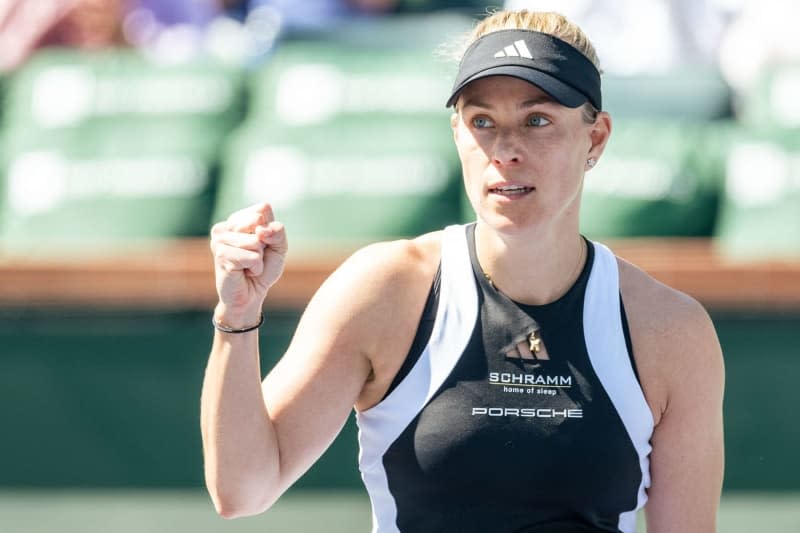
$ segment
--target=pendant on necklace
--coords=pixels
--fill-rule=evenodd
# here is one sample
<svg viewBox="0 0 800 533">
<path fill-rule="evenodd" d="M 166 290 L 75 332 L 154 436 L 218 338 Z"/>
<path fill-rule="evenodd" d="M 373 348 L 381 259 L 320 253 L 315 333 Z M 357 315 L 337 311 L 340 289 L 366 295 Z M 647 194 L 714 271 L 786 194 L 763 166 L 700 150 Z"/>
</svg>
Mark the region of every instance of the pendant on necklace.
<svg viewBox="0 0 800 533">
<path fill-rule="evenodd" d="M 494 290 L 498 290 L 494 283 L 490 275 L 481 269 L 482 272 L 485 279 Z"/>
<path fill-rule="evenodd" d="M 528 338 L 529 344 L 529 349 L 532 354 L 537 354 L 541 351 L 542 347 L 542 340 L 539 333 L 539 328 L 531 332 Z"/>
</svg>

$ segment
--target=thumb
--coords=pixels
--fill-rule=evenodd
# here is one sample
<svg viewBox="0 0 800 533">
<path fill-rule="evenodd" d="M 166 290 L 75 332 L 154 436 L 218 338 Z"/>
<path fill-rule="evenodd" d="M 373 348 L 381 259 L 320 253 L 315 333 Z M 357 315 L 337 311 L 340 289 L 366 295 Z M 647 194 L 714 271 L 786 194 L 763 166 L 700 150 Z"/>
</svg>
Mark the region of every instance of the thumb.
<svg viewBox="0 0 800 533">
<path fill-rule="evenodd" d="M 284 257 L 288 251 L 288 243 L 284 226 L 281 222 L 271 221 L 260 231 L 259 238 L 266 246 L 265 255 L 271 251 L 278 255 Z"/>
<path fill-rule="evenodd" d="M 283 272 L 288 245 L 283 224 L 274 221 L 265 226 L 259 227 L 257 231 L 260 239 L 265 245 L 263 253 L 263 267 L 260 273 L 256 277 L 259 283 L 268 289 L 279 279 Z"/>
</svg>

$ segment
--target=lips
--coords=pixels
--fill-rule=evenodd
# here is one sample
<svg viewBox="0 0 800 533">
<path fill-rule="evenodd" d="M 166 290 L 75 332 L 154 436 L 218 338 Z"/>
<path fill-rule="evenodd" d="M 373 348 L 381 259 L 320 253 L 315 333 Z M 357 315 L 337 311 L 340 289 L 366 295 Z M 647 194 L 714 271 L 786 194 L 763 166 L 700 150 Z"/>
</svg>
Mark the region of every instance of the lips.
<svg viewBox="0 0 800 533">
<path fill-rule="evenodd" d="M 498 185 L 489 188 L 489 193 L 506 195 L 510 196 L 519 195 L 525 194 L 535 190 L 535 187 L 531 187 L 519 185 Z"/>
</svg>

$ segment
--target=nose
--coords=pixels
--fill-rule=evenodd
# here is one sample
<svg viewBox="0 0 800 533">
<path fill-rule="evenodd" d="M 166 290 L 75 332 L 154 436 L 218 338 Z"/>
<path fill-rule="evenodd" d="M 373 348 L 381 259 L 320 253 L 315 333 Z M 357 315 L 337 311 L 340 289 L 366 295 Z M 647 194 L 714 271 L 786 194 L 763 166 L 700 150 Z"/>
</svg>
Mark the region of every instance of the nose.
<svg viewBox="0 0 800 533">
<path fill-rule="evenodd" d="M 492 154 L 492 159 L 494 166 L 503 167 L 515 166 L 521 164 L 523 160 L 523 153 L 521 141 L 516 133 L 512 131 L 499 131 L 495 139 Z"/>
</svg>

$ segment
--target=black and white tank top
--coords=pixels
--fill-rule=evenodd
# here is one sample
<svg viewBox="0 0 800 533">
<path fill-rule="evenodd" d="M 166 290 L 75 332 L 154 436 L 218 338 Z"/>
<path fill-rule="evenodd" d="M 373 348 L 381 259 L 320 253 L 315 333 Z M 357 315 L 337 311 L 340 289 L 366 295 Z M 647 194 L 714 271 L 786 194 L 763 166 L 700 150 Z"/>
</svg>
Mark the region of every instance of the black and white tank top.
<svg viewBox="0 0 800 533">
<path fill-rule="evenodd" d="M 537 307 L 518 304 L 499 292 L 482 276 L 474 249 L 474 225 L 447 227 L 443 233 L 440 270 L 409 357 L 384 400 L 357 415 L 360 448 L 359 467 L 373 506 L 373 533 L 586 531 L 635 532 L 637 511 L 646 503 L 653 420 L 634 368 L 620 296 L 617 261 L 612 252 L 599 243 L 590 243 L 586 264 L 574 286 L 558 301 Z M 533 345 L 542 342 L 546 348 L 547 359 L 537 357 Z"/>
</svg>

